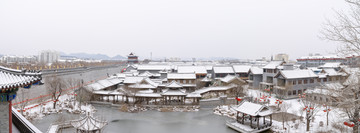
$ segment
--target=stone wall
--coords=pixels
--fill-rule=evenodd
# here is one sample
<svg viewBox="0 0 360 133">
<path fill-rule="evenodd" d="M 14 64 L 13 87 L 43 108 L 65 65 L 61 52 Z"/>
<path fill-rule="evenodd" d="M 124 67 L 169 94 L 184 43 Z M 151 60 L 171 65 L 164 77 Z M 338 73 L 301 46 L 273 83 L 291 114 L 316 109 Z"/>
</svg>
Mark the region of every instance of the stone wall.
<svg viewBox="0 0 360 133">
<path fill-rule="evenodd" d="M 8 102 L 0 102 L 0 130 L 1 128 L 0 133 L 9 133 L 9 107 Z"/>
</svg>

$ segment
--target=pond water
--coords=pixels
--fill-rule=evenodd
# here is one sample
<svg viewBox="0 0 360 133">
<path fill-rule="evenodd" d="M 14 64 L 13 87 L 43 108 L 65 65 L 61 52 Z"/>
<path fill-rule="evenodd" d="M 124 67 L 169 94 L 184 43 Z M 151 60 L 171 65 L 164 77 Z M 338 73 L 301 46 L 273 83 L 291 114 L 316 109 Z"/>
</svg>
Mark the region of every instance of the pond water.
<svg viewBox="0 0 360 133">
<path fill-rule="evenodd" d="M 197 112 L 168 112 L 148 111 L 136 113 L 131 113 L 119 112 L 117 108 L 105 105 L 94 105 L 97 110 L 95 115 L 108 121 L 108 125 L 102 130 L 107 133 L 119 132 L 120 133 L 188 133 L 186 132 L 193 133 L 235 133 L 237 132 L 229 128 L 225 125 L 226 117 L 219 116 L 214 114 L 212 108 L 202 108 Z M 76 115 L 65 113 L 61 114 L 52 114 L 41 119 L 32 121 L 34 125 L 42 131 L 46 132 L 49 127 L 52 123 L 62 119 L 78 119 L 80 115 Z M 67 129 L 62 132 L 75 132 L 75 129 Z"/>
</svg>

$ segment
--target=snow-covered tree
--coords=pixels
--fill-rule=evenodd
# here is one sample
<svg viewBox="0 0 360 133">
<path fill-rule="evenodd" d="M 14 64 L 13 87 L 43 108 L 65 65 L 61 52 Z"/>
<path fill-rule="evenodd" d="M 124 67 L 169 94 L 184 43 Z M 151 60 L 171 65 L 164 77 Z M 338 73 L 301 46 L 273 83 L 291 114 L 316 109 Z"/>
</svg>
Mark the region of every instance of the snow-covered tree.
<svg viewBox="0 0 360 133">
<path fill-rule="evenodd" d="M 348 55 L 356 55 L 356 56 L 360 55 L 360 0 L 345 0 L 349 5 L 348 12 L 344 12 L 336 11 L 336 20 L 327 20 L 322 31 L 322 38 L 332 41 L 334 41 L 342 43 L 341 47 L 339 48 L 339 52 Z M 340 98 L 336 99 L 337 103 L 337 107 L 343 109 L 345 113 L 348 117 L 349 121 L 353 122 L 354 126 L 352 127 L 354 133 L 358 133 L 359 121 L 360 115 L 359 117 L 360 105 L 360 87 L 359 76 L 360 76 L 359 72 L 354 72 L 348 79 L 344 84 L 345 85 L 345 89 L 337 92 Z M 355 67 L 359 67 L 359 61 L 354 62 L 356 63 L 352 63 Z"/>
<path fill-rule="evenodd" d="M 359 114 L 360 108 L 360 72 L 358 71 L 354 71 L 343 84 L 345 88 L 344 89 L 337 91 L 332 92 L 339 97 L 337 97 L 332 99 L 333 102 L 335 102 L 336 107 L 342 109 L 344 113 L 348 116 L 348 121 L 353 122 L 351 123 L 355 126 L 349 126 L 353 128 L 353 133 L 358 133 L 359 122 L 360 118 Z"/>
<path fill-rule="evenodd" d="M 57 75 L 53 75 L 49 77 L 48 77 L 45 79 L 47 91 L 51 94 L 51 97 L 54 102 L 53 105 L 53 109 L 57 108 L 56 107 L 56 104 L 62 93 L 64 88 L 66 87 L 66 85 L 63 80 L 63 79 L 56 76 Z"/>
<path fill-rule="evenodd" d="M 280 105 L 280 112 L 281 110 L 280 115 L 282 122 L 283 129 L 285 129 L 285 122 L 289 120 L 289 117 L 287 112 L 291 107 L 291 105 L 287 103 L 284 103 Z"/>
<path fill-rule="evenodd" d="M 308 96 L 304 94 L 299 97 L 301 97 L 300 100 L 300 104 L 302 107 L 302 111 L 306 112 L 305 113 L 305 117 L 304 117 L 306 121 L 306 131 L 310 131 L 310 126 L 311 120 L 313 120 L 315 115 L 317 114 L 320 109 L 320 106 L 313 101 L 312 101 L 311 97 Z"/>
</svg>

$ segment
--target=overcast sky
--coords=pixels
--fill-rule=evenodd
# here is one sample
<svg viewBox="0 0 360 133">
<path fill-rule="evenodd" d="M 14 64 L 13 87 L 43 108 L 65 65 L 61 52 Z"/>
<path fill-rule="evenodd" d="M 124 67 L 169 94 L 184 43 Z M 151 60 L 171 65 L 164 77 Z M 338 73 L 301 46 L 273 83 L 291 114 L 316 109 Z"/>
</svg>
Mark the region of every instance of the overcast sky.
<svg viewBox="0 0 360 133">
<path fill-rule="evenodd" d="M 100 53 L 112 56 L 119 54 L 124 56 L 133 51 L 143 58 L 149 58 L 151 51 L 154 57 L 232 57 L 244 59 L 253 59 L 270 56 L 277 53 L 288 53 L 291 59 L 295 59 L 301 56 L 305 56 L 309 53 L 320 53 L 327 56 L 337 48 L 335 43 L 322 40 L 318 38 L 321 25 L 327 18 L 331 18 L 334 14 L 333 9 L 340 10 L 346 9 L 346 3 L 342 0 L 0 0 L 0 54 L 21 55 L 38 54 L 39 51 L 48 49 L 71 53 L 85 52 L 90 53 Z"/>
</svg>

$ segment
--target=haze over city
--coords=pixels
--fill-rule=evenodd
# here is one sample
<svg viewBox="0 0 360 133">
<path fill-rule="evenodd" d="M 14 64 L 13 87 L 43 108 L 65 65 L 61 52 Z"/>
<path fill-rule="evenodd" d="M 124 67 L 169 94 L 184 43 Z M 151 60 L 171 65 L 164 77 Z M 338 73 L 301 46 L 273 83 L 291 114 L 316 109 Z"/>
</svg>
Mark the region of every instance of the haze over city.
<svg viewBox="0 0 360 133">
<path fill-rule="evenodd" d="M 348 7 L 343 0 L 292 0 L 288 1 L 280 0 L 263 1 L 243 0 L 216 1 L 212 0 L 188 0 L 184 1 L 152 0 L 129 1 L 123 0 L 107 0 L 103 1 L 89 0 L 80 0 L 76 1 L 68 0 L 56 1 L 38 0 L 34 1 L 0 1 L 0 46 L 7 46 L 0 49 L 0 54 L 19 55 L 37 55 L 40 51 L 49 49 L 69 53 L 77 53 L 81 52 L 105 54 L 111 56 L 120 55 L 125 56 L 133 51 L 142 58 L 149 58 L 151 51 L 154 57 L 178 57 L 182 58 L 221 57 L 228 57 L 244 59 L 255 59 L 269 56 L 279 53 L 287 53 L 293 59 L 313 53 L 319 53 L 325 55 L 333 54 L 337 46 L 334 42 L 324 41 L 318 37 L 323 23 L 326 18 L 332 18 L 334 10 L 343 10 Z"/>
<path fill-rule="evenodd" d="M 206 0 L 31 0 L 8 1 L 2 0 L 0 7 L 0 133 L 7 133 L 133 133 L 294 133 L 360 133 L 360 0 L 230 0 L 224 1 Z"/>
</svg>

